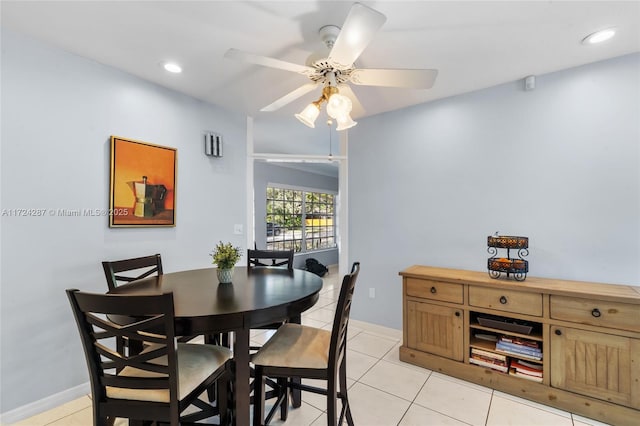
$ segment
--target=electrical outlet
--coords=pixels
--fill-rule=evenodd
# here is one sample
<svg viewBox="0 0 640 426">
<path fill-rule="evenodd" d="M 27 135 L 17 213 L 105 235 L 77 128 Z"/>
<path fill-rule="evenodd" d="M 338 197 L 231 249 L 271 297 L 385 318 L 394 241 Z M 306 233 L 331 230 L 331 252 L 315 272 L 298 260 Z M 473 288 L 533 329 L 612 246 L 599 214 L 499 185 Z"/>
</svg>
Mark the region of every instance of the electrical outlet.
<svg viewBox="0 0 640 426">
<path fill-rule="evenodd" d="M 242 235 L 243 233 L 243 225 L 241 224 L 235 224 L 234 227 L 234 234 L 238 235 Z"/>
<path fill-rule="evenodd" d="M 370 298 L 374 299 L 375 297 L 375 288 L 369 288 L 369 298 Z"/>
</svg>

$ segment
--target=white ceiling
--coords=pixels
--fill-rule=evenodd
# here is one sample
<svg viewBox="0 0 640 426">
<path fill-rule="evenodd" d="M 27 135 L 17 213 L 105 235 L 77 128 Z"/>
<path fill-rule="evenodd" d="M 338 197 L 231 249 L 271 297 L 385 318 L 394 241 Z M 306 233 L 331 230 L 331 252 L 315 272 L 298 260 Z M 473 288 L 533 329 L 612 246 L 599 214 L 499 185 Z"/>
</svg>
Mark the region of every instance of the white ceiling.
<svg viewBox="0 0 640 426">
<path fill-rule="evenodd" d="M 308 81 L 304 76 L 290 72 L 239 63 L 223 57 L 230 47 L 303 65 L 310 53 L 324 48 L 316 33 L 322 25 L 342 25 L 353 1 L 45 1 L 3 1 L 1 5 L 2 26 L 194 97 L 262 119 L 291 117 L 320 93 L 311 93 L 276 112 L 258 112 L 261 108 Z M 367 5 L 385 14 L 388 20 L 355 64 L 361 68 L 436 68 L 439 73 L 433 89 L 423 90 L 354 86 L 353 90 L 364 107 L 366 116 L 521 79 L 528 75 L 538 75 L 640 51 L 640 2 L 585 1 L 439 1 L 364 1 Z M 600 45 L 582 45 L 581 40 L 595 30 L 617 26 L 617 37 Z M 160 65 L 167 60 L 179 62 L 185 71 L 175 76 L 165 72 Z"/>
</svg>

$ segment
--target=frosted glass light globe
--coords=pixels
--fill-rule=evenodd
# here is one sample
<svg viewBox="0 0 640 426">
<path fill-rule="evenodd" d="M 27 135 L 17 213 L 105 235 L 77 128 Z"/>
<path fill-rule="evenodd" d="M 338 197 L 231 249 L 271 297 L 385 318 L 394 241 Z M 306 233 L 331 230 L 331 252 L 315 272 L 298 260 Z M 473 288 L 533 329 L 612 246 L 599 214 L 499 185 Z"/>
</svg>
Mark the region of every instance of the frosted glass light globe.
<svg viewBox="0 0 640 426">
<path fill-rule="evenodd" d="M 347 115 L 336 118 L 337 124 L 336 130 L 339 131 L 345 130 L 355 126 L 358 123 L 354 121 L 353 120 L 349 114 L 345 114 Z"/>
<path fill-rule="evenodd" d="M 295 115 L 296 118 L 309 127 L 315 128 L 315 121 L 318 116 L 320 111 L 318 106 L 312 103 L 307 105 L 304 110 L 300 113 Z"/>
<path fill-rule="evenodd" d="M 349 114 L 352 109 L 352 104 L 351 100 L 347 97 L 343 95 L 337 94 L 333 94 L 329 99 L 326 109 L 329 116 L 335 119 L 338 119 L 338 117 L 342 117 Z"/>
</svg>

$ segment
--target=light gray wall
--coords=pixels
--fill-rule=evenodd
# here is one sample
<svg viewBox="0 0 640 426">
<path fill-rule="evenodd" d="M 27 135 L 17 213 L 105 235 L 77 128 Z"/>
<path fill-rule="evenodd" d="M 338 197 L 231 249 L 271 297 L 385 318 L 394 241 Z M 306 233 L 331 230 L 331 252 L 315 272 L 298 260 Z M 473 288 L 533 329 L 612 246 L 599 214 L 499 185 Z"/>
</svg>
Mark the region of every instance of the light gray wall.
<svg viewBox="0 0 640 426">
<path fill-rule="evenodd" d="M 165 271 L 211 266 L 209 253 L 219 239 L 245 246 L 245 236 L 233 234 L 233 224 L 245 224 L 246 154 L 246 124 L 245 117 L 173 92 L 102 65 L 31 41 L 2 29 L 1 75 L 1 209 L 31 208 L 56 209 L 108 208 L 109 168 L 109 135 L 117 135 L 178 148 L 177 205 L 177 226 L 173 228 L 139 229 L 108 229 L 106 217 L 58 217 L 47 214 L 43 217 L 1 217 L 1 409 L 3 413 L 86 382 L 88 377 L 78 334 L 64 290 L 70 288 L 104 292 L 107 287 L 99 261 L 161 252 Z M 207 158 L 203 152 L 202 132 L 206 130 L 216 131 L 224 135 L 225 155 L 222 159 Z"/>
<path fill-rule="evenodd" d="M 397 273 L 410 265 L 417 264 L 486 271 L 486 237 L 494 233 L 529 236 L 530 276 L 536 276 L 640 285 L 640 54 L 628 56 L 538 77 L 535 91 L 524 92 L 521 81 L 364 119 L 351 131 L 349 144 L 350 259 L 363 262 L 352 313 L 354 318 L 401 329 L 401 280 Z M 376 299 L 368 298 L 368 287 L 376 287 Z"/>
<path fill-rule="evenodd" d="M 264 249 L 266 245 L 266 189 L 269 183 L 298 187 L 338 192 L 338 179 L 336 178 L 280 166 L 262 161 L 254 161 L 254 189 L 255 211 L 255 231 L 257 247 Z M 313 257 L 325 265 L 334 265 L 338 263 L 338 248 L 303 254 L 296 254 L 294 261 L 294 268 L 305 268 L 305 258 Z"/>
</svg>

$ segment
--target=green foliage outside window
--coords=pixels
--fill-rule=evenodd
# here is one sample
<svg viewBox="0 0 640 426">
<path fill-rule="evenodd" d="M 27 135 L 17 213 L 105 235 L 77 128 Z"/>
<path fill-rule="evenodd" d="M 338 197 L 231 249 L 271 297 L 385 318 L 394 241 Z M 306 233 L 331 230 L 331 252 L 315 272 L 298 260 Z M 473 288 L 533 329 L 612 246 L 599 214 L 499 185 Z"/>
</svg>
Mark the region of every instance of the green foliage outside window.
<svg viewBox="0 0 640 426">
<path fill-rule="evenodd" d="M 266 197 L 267 249 L 293 249 L 297 252 L 310 251 L 335 247 L 335 198 L 334 194 L 273 187 L 268 187 Z"/>
</svg>

